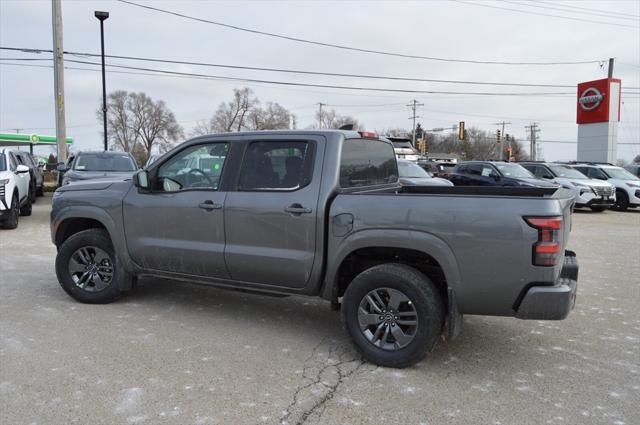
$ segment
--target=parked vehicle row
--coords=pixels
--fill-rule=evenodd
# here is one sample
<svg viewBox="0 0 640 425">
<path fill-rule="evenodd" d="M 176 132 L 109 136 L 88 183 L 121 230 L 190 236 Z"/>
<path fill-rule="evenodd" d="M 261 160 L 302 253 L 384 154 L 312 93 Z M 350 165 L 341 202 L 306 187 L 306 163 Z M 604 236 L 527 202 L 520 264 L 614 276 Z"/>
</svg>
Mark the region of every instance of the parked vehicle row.
<svg viewBox="0 0 640 425">
<path fill-rule="evenodd" d="M 33 181 L 31 176 L 29 167 L 21 163 L 14 151 L 7 149 L 0 149 L 0 226 L 7 229 L 14 229 L 18 226 L 19 216 L 27 216 L 31 215 L 32 207 L 32 199 L 29 194 L 33 187 Z"/>
<path fill-rule="evenodd" d="M 623 168 L 611 164 L 603 163 L 584 163 L 572 162 L 568 164 L 590 178 L 608 182 L 615 187 L 616 208 L 622 211 L 632 208 L 636 208 L 640 207 L 640 179 Z"/>
<path fill-rule="evenodd" d="M 607 182 L 599 180 L 592 179 L 568 165 L 555 163 L 535 162 L 522 162 L 521 165 L 532 173 L 535 177 L 558 184 L 572 191 L 576 201 L 576 207 L 588 207 L 595 212 L 600 212 L 611 207 L 615 204 L 616 198 L 615 188 Z"/>
</svg>

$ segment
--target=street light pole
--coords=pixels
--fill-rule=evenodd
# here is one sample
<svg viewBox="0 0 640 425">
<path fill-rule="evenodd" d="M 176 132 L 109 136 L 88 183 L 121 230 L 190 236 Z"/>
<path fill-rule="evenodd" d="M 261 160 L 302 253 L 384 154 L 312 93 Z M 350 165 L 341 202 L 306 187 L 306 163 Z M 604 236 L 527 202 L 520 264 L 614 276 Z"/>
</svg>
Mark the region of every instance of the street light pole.
<svg viewBox="0 0 640 425">
<path fill-rule="evenodd" d="M 102 75 L 102 84 L 103 106 L 102 110 L 103 112 L 103 128 L 104 146 L 104 150 L 107 151 L 108 149 L 107 132 L 107 115 L 106 94 L 105 71 L 105 64 L 104 41 L 104 22 L 109 16 L 109 12 L 95 11 L 94 14 L 96 18 L 100 21 L 101 49 Z"/>
</svg>

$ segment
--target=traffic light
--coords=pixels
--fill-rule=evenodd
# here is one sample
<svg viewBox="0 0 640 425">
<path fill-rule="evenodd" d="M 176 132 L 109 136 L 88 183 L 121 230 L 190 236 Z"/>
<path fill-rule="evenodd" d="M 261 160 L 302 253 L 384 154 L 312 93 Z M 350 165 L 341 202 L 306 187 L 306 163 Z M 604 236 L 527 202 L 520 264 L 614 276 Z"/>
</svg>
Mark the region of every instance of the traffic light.
<svg viewBox="0 0 640 425">
<path fill-rule="evenodd" d="M 458 127 L 458 139 L 460 140 L 464 140 L 465 138 L 465 123 L 464 121 L 460 121 Z"/>
<path fill-rule="evenodd" d="M 496 143 L 499 144 L 501 143 L 501 131 L 502 130 L 498 129 L 496 131 Z"/>
<path fill-rule="evenodd" d="M 508 143 L 510 140 L 510 136 L 509 134 L 505 134 L 505 139 Z"/>
</svg>

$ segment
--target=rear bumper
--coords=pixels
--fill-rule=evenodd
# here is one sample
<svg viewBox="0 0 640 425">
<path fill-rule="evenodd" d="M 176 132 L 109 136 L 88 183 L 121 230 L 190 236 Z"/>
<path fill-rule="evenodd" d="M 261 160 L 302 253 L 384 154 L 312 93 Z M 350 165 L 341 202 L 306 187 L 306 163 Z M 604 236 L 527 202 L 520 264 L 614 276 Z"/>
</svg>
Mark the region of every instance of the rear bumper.
<svg viewBox="0 0 640 425">
<path fill-rule="evenodd" d="M 579 268 L 577 258 L 574 252 L 566 250 L 565 254 L 563 267 L 559 277 L 553 286 L 532 285 L 526 291 L 519 304 L 516 311 L 516 317 L 522 319 L 545 320 L 560 320 L 565 319 L 574 307 L 576 298 L 578 274 Z"/>
</svg>

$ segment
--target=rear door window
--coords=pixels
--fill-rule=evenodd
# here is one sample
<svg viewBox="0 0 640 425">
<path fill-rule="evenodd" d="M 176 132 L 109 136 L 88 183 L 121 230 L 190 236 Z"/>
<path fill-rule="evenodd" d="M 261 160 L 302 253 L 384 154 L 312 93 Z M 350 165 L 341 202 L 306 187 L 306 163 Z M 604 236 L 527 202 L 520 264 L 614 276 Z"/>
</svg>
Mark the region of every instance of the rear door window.
<svg viewBox="0 0 640 425">
<path fill-rule="evenodd" d="M 342 151 L 340 169 L 340 187 L 347 188 L 369 186 L 396 183 L 398 180 L 398 172 L 393 145 L 382 141 L 366 139 L 346 139 L 343 144 Z"/>
<path fill-rule="evenodd" d="M 311 180 L 311 174 L 313 163 L 313 144 L 306 141 L 257 141 L 251 143 L 248 147 L 244 157 L 239 180 L 239 191 L 290 191 L 299 189 L 309 184 Z"/>
</svg>

